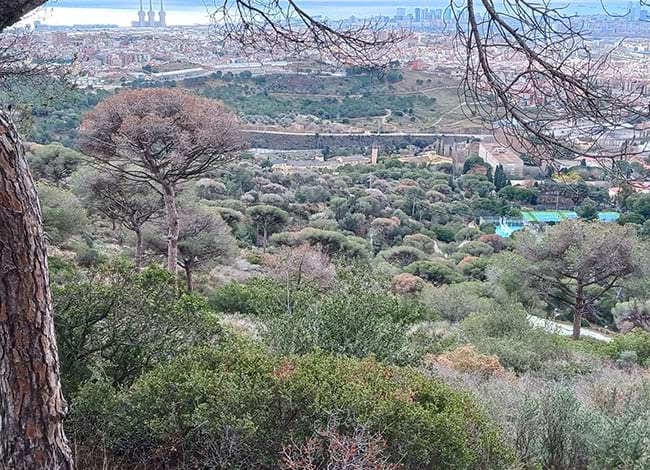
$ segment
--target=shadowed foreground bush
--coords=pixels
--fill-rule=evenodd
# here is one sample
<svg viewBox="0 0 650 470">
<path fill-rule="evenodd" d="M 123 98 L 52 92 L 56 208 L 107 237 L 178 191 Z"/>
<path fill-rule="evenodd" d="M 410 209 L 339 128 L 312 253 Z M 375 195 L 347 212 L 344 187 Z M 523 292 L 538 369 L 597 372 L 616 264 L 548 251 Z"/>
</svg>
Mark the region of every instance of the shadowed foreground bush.
<svg viewBox="0 0 650 470">
<path fill-rule="evenodd" d="M 107 454 L 114 461 L 131 468 L 277 468 L 286 447 L 305 442 L 335 419 L 339 433 L 351 435 L 361 427 L 384 440 L 387 461 L 412 469 L 443 468 L 447 469 L 504 468 L 509 462 L 509 453 L 501 446 L 498 434 L 468 394 L 455 392 L 437 379 L 430 379 L 413 369 L 384 366 L 372 359 L 360 360 L 339 358 L 319 353 L 290 359 L 271 356 L 254 346 L 236 341 L 216 349 L 201 349 L 145 374 L 130 388 L 119 391 L 104 382 L 88 383 L 77 396 L 70 421 L 71 434 L 85 437 L 77 445 L 82 456 Z M 96 466 L 96 462 L 83 462 L 88 469 Z"/>
</svg>

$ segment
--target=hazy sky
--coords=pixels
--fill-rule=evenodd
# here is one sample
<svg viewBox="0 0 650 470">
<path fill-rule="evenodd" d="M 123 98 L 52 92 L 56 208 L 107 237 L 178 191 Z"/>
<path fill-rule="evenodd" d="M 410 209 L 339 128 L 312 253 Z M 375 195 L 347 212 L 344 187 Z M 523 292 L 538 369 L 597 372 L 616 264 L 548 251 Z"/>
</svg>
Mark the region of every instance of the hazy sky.
<svg viewBox="0 0 650 470">
<path fill-rule="evenodd" d="M 65 24 L 112 23 L 125 26 L 137 18 L 137 11 L 139 7 L 139 0 L 58 0 L 50 2 L 29 17 L 28 21 L 40 20 L 49 24 Z M 395 15 L 397 7 L 403 7 L 412 12 L 415 7 L 428 8 L 442 8 L 447 5 L 449 0 L 300 0 L 299 4 L 308 12 L 315 15 L 324 15 L 334 19 L 345 18 L 352 16 Z M 167 14 L 167 24 L 185 24 L 208 23 L 209 19 L 207 13 L 220 0 L 163 0 Z M 586 15 L 598 12 L 601 0 L 557 1 L 556 4 L 570 4 L 571 9 L 578 13 Z M 627 0 L 606 0 L 607 7 L 614 10 L 626 9 Z M 159 11 L 160 0 L 153 0 L 154 11 Z M 144 10 L 148 10 L 149 0 L 144 0 Z"/>
</svg>

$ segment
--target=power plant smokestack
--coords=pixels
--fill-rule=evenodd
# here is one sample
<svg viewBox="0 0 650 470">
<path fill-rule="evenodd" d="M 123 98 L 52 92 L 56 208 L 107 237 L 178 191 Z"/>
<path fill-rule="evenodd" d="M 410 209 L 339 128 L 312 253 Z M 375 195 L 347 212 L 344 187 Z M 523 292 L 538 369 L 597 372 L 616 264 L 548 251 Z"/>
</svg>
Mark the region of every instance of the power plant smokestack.
<svg viewBox="0 0 650 470">
<path fill-rule="evenodd" d="M 159 22 L 159 27 L 166 27 L 166 12 L 164 11 L 163 4 L 163 0 L 160 0 Z"/>
</svg>

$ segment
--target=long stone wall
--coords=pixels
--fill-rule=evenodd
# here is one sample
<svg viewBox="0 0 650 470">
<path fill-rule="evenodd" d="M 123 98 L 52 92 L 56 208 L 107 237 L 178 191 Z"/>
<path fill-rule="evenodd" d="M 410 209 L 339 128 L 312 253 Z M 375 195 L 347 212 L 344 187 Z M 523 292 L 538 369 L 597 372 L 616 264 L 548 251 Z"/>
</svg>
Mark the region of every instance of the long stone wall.
<svg viewBox="0 0 650 470">
<path fill-rule="evenodd" d="M 446 136 L 430 134 L 403 135 L 389 134 L 310 134 L 272 133 L 256 131 L 245 131 L 244 137 L 252 148 L 262 148 L 278 150 L 302 150 L 344 147 L 363 146 L 369 147 L 375 144 L 381 146 L 396 146 L 407 144 L 423 143 L 425 145 L 435 144 L 442 140 L 443 145 L 450 145 L 454 143 L 472 140 L 470 136 Z"/>
</svg>

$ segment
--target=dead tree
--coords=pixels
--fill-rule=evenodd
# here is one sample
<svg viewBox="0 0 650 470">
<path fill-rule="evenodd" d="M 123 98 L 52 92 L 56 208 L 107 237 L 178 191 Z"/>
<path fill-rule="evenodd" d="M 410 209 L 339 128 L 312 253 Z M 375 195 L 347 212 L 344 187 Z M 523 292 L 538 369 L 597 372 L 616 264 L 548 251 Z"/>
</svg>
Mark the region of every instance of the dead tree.
<svg viewBox="0 0 650 470">
<path fill-rule="evenodd" d="M 189 180 L 200 178 L 216 166 L 236 159 L 239 151 L 244 148 L 239 131 L 239 123 L 235 116 L 218 102 L 173 89 L 126 90 L 105 100 L 84 117 L 80 131 L 79 145 L 101 168 L 121 175 L 130 180 L 150 185 L 162 193 L 167 221 L 167 268 L 176 273 L 179 235 L 179 216 L 177 204 L 177 194 L 180 184 Z"/>
</svg>

